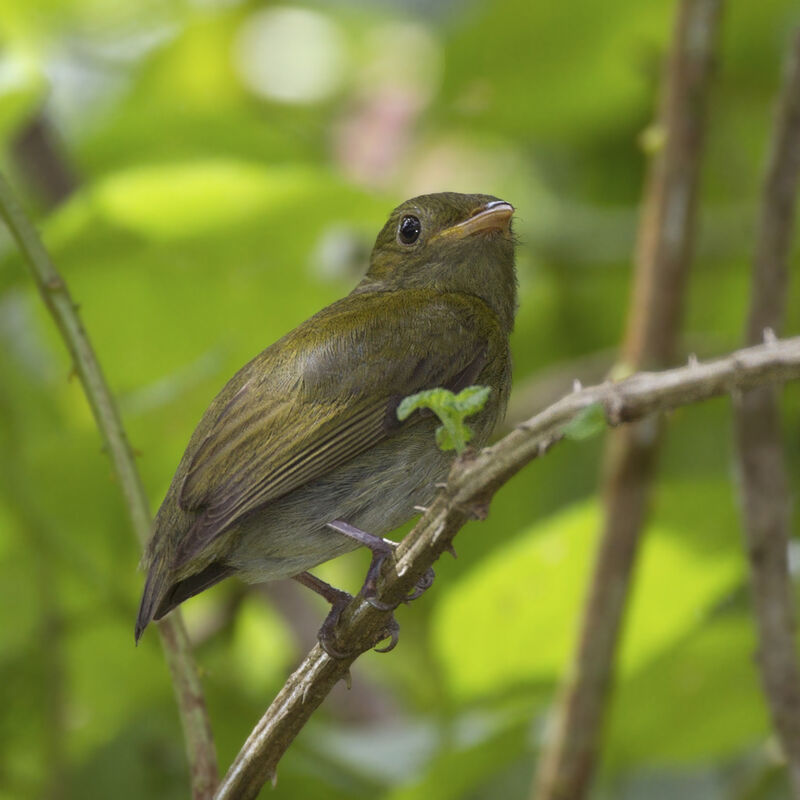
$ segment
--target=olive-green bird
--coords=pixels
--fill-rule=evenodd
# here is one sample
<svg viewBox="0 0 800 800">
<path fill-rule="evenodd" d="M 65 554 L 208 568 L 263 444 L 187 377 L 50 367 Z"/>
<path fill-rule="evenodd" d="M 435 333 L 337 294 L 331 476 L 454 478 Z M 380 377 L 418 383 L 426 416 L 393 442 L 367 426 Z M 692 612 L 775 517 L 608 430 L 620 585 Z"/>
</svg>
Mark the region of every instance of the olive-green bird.
<svg viewBox="0 0 800 800">
<path fill-rule="evenodd" d="M 363 592 L 372 597 L 381 560 L 392 550 L 381 537 L 415 515 L 415 506 L 430 504 L 453 459 L 438 448 L 435 440 L 436 418 L 419 410 L 400 423 L 395 410 L 404 396 L 440 386 L 456 392 L 474 383 L 492 387 L 488 402 L 472 423 L 475 445 L 482 446 L 505 409 L 512 377 L 508 341 L 517 307 L 511 205 L 492 196 L 443 193 L 414 197 L 395 209 L 376 239 L 367 274 L 350 294 L 320 311 L 259 354 L 227 383 L 203 416 L 190 441 L 156 517 L 143 562 L 148 574 L 135 628 L 137 642 L 150 620 L 159 619 L 188 598 L 234 574 L 251 582 L 293 577 L 326 597 L 334 607 L 324 627 L 329 633 L 346 595 L 307 573 L 308 569 L 366 543 L 375 553 Z"/>
</svg>

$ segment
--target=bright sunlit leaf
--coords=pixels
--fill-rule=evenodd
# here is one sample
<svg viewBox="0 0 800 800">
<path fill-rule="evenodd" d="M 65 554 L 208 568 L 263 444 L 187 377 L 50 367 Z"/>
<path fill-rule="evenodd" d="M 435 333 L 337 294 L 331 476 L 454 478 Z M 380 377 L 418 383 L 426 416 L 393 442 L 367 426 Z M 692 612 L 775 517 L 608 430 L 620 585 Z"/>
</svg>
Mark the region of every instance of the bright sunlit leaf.
<svg viewBox="0 0 800 800">
<path fill-rule="evenodd" d="M 464 701 L 492 694 L 500 687 L 555 680 L 566 665 L 573 646 L 601 520 L 598 502 L 586 501 L 537 523 L 500 551 L 476 567 L 458 583 L 449 587 L 435 613 L 432 639 L 455 696 Z M 741 561 L 734 549 L 700 551 L 692 545 L 689 533 L 657 521 L 650 525 L 642 546 L 642 553 L 619 666 L 625 676 L 637 670 L 699 623 L 708 608 L 726 594 L 741 576 Z"/>
<path fill-rule="evenodd" d="M 98 185 L 94 193 L 94 202 L 110 222 L 150 238 L 162 240 L 208 234 L 249 222 L 261 214 L 304 197 L 315 184 L 316 177 L 312 171 L 305 168 L 269 168 L 244 162 L 215 159 L 181 164 L 142 166 L 113 175 Z"/>
<path fill-rule="evenodd" d="M 233 656 L 244 688 L 255 695 L 264 691 L 264 687 L 280 680 L 284 673 L 287 662 L 293 654 L 293 642 L 284 622 L 271 607 L 257 597 L 253 596 L 245 601 L 236 618 L 233 636 Z"/>
</svg>

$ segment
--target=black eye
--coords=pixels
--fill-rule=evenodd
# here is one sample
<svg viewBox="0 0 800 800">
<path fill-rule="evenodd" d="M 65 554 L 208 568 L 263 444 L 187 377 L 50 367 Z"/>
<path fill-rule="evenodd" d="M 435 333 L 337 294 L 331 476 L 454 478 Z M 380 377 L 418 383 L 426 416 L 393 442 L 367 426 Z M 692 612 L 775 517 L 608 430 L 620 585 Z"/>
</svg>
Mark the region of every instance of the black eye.
<svg viewBox="0 0 800 800">
<path fill-rule="evenodd" d="M 421 231 L 421 224 L 418 218 L 414 216 L 408 215 L 402 218 L 398 230 L 398 237 L 401 242 L 405 244 L 413 244 L 418 238 Z"/>
</svg>

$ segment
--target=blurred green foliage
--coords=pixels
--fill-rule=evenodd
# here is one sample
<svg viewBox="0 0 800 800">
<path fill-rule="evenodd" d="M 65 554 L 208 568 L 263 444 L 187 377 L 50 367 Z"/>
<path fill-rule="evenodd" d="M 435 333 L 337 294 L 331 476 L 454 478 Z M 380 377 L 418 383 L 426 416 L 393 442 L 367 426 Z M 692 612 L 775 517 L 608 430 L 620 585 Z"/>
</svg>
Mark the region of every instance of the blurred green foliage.
<svg viewBox="0 0 800 800">
<path fill-rule="evenodd" d="M 255 353 L 355 283 L 387 210 L 413 193 L 442 190 L 492 192 L 517 206 L 521 305 L 513 341 L 516 385 L 532 382 L 543 368 L 561 370 L 566 391 L 587 357 L 615 346 L 623 329 L 645 156 L 640 143 L 652 117 L 675 5 L 665 0 L 550 3 L 515 0 L 399 3 L 358 1 L 296 5 L 214 0 L 4 0 L 0 31 L 0 160 L 37 219 L 55 261 L 66 276 L 120 405 L 152 504 L 157 506 L 200 413 L 227 378 Z M 185 798 L 188 778 L 169 678 L 154 634 L 133 648 L 133 622 L 141 584 L 137 550 L 108 461 L 65 352 L 7 235 L 0 235 L 0 798 Z M 283 759 L 274 798 L 525 798 L 557 682 L 569 656 L 598 525 L 597 479 L 603 438 L 564 443 L 513 479 L 495 498 L 488 522 L 471 524 L 458 538 L 459 561 L 442 560 L 434 589 L 400 613 L 402 643 L 391 656 L 367 655 L 355 666 L 351 692 L 338 688 Z M 731 451 L 729 403 L 723 400 L 673 413 L 623 647 L 596 798 L 786 798 L 757 681 Z M 701 357 L 735 347 L 742 337 L 758 191 L 783 51 L 800 13 L 795 0 L 727 4 L 707 138 L 701 228 L 686 317 L 687 339 Z M 326 609 L 296 586 L 248 590 L 230 580 L 186 604 L 223 769 L 313 637 Z M 320 576 L 350 589 L 359 585 L 368 561 L 358 552 L 320 568 Z M 784 392 L 788 455 L 795 485 L 800 474 L 798 388 Z M 800 331 L 800 281 L 793 280 L 787 333 Z M 284 65 L 262 55 L 288 41 Z"/>
</svg>

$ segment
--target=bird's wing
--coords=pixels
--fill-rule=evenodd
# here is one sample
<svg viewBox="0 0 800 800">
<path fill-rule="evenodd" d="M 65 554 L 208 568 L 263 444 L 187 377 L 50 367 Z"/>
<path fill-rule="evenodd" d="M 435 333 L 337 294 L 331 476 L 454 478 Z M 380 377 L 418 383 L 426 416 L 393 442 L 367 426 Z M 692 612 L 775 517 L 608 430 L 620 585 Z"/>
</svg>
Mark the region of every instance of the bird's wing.
<svg viewBox="0 0 800 800">
<path fill-rule="evenodd" d="M 398 403 L 409 394 L 440 385 L 457 391 L 474 382 L 486 362 L 489 337 L 485 315 L 475 313 L 475 299 L 425 295 L 425 303 L 405 292 L 364 295 L 358 304 L 340 302 L 319 313 L 253 361 L 238 376 L 230 398 L 213 406 L 208 413 L 216 416 L 188 462 L 178 498 L 182 509 L 199 513 L 177 548 L 175 567 L 184 564 L 247 513 L 292 491 L 357 456 L 405 425 L 413 423 L 419 412 L 401 425 L 394 414 Z"/>
</svg>

